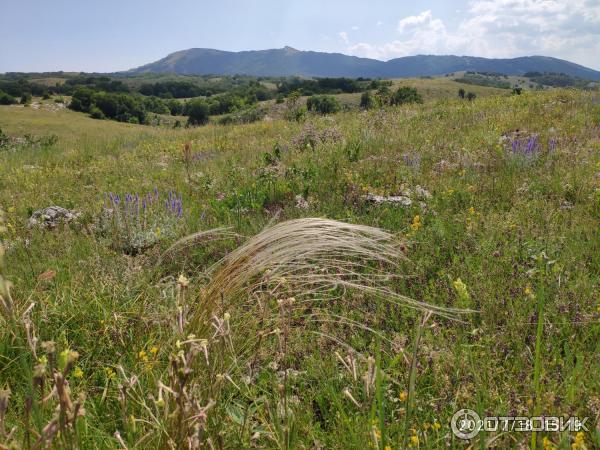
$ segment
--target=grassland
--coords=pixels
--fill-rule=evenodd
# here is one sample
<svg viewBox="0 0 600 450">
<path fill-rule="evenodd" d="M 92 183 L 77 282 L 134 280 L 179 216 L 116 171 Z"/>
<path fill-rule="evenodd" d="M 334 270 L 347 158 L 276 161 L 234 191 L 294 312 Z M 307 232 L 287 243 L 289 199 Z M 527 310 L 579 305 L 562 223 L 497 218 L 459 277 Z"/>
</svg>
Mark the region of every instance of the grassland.
<svg viewBox="0 0 600 450">
<path fill-rule="evenodd" d="M 245 125 L 173 129 L 92 120 L 81 113 L 0 106 L 0 128 L 11 137 L 57 135 L 50 145 L 19 144 L 0 151 L 0 206 L 5 212 L 6 278 L 11 281 L 17 320 L 0 319 L 0 389 L 10 388 L 5 430 L 15 429 L 10 442 L 25 448 L 43 435 L 59 402 L 54 395 L 42 400 L 65 372 L 73 404 L 81 397 L 85 411 L 75 428 L 54 437 L 56 448 L 379 448 L 528 448 L 532 434 L 513 432 L 481 433 L 470 442 L 455 439 L 448 424 L 455 411 L 468 407 L 483 415 L 531 416 L 537 414 L 588 417 L 589 433 L 543 433 L 536 438 L 539 449 L 600 448 L 600 325 L 600 114 L 598 93 L 569 90 L 527 92 L 520 96 L 493 95 L 489 88 L 472 86 L 479 97 L 471 103 L 453 98 L 459 84 L 449 80 L 422 80 L 426 104 L 365 112 L 351 111 L 298 123 L 275 120 Z M 237 297 L 210 319 L 214 328 L 195 327 L 195 318 L 204 310 L 211 265 L 270 224 L 305 217 L 323 217 L 392 231 L 407 258 L 390 284 L 395 292 L 431 305 L 475 310 L 458 321 L 408 308 L 352 289 L 337 289 L 317 302 L 293 304 L 289 297 L 301 297 L 292 285 L 286 296 Z M 108 193 L 145 192 L 179 192 L 184 214 L 158 244 L 136 254 L 124 253 L 97 226 Z M 53 204 L 82 211 L 80 222 L 48 231 L 26 226 L 32 211 Z M 238 234 L 201 242 L 174 253 L 163 254 L 179 237 L 220 226 Z M 374 204 L 364 199 L 367 194 L 411 196 L 412 205 Z M 69 409 L 64 402 L 59 422 L 69 430 Z M 532 152 L 520 152 L 520 145 L 535 140 Z M 453 91 L 452 98 L 435 99 L 438 91 Z"/>
</svg>

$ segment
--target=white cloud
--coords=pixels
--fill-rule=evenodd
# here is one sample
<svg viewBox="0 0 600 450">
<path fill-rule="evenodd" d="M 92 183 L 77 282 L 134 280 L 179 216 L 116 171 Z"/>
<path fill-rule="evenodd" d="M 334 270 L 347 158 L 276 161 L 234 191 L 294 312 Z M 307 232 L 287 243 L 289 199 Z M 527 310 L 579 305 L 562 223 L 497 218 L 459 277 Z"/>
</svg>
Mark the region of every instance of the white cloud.
<svg viewBox="0 0 600 450">
<path fill-rule="evenodd" d="M 342 41 L 346 44 L 349 44 L 349 40 L 347 32 L 343 31 L 342 31 L 338 33 L 338 35 Z"/>
<path fill-rule="evenodd" d="M 384 59 L 416 54 L 465 54 L 489 57 L 510 57 L 537 54 L 553 56 L 600 68 L 600 0 L 472 0 L 464 14 L 464 19 L 451 29 L 430 10 L 399 19 L 397 28 L 398 34 L 396 38 L 388 42 L 378 44 L 362 42 L 352 45 L 345 41 L 351 54 Z"/>
<path fill-rule="evenodd" d="M 423 12 L 416 16 L 409 16 L 404 18 L 399 21 L 398 26 L 398 31 L 402 33 L 406 29 L 414 28 L 414 27 L 431 21 L 432 17 L 431 9 Z"/>
<path fill-rule="evenodd" d="M 358 26 L 355 25 L 350 28 L 354 31 L 355 31 L 359 30 L 359 26 Z"/>
<path fill-rule="evenodd" d="M 376 26 L 379 27 L 383 25 L 383 22 L 381 21 L 377 21 Z"/>
</svg>

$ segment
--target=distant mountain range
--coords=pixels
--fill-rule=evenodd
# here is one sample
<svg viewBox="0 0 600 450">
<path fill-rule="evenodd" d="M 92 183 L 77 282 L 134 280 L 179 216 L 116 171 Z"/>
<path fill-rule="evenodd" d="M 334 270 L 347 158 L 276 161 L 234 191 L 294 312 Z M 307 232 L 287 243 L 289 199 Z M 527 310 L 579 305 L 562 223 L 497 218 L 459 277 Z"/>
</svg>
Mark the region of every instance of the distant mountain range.
<svg viewBox="0 0 600 450">
<path fill-rule="evenodd" d="M 233 52 L 212 49 L 196 48 L 175 52 L 158 61 L 131 70 L 127 73 L 156 73 L 236 75 L 273 76 L 342 77 L 353 77 L 392 78 L 441 75 L 459 71 L 494 72 L 509 75 L 522 75 L 530 71 L 563 73 L 590 80 L 600 80 L 600 72 L 580 65 L 556 58 L 540 56 L 521 57 L 509 59 L 493 59 L 465 56 L 451 56 L 422 55 L 397 58 L 385 62 L 380 60 L 350 56 L 338 53 L 329 53 L 297 50 L 290 47 L 279 49 Z"/>
</svg>

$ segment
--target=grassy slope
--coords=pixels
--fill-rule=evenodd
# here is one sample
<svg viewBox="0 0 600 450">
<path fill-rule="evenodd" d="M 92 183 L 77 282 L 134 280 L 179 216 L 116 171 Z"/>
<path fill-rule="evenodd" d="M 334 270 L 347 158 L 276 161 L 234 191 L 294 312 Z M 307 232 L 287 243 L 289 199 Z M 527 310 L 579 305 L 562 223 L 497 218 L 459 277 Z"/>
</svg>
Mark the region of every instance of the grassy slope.
<svg viewBox="0 0 600 450">
<path fill-rule="evenodd" d="M 546 305 L 542 352 L 542 409 L 545 414 L 575 414 L 596 419 L 599 412 L 599 306 L 600 134 L 595 94 L 561 90 L 526 94 L 519 97 L 485 97 L 471 103 L 447 100 L 382 111 L 341 113 L 332 117 L 311 119 L 318 129 L 337 127 L 344 137 L 343 142 L 321 145 L 315 151 L 294 149 L 289 142 L 302 131 L 303 124 L 275 121 L 242 126 L 171 130 L 93 120 L 71 111 L 48 112 L 0 106 L 0 126 L 8 135 L 56 133 L 60 138 L 54 147 L 0 154 L 0 204 L 8 213 L 8 268 L 19 303 L 35 302 L 33 320 L 41 340 L 54 340 L 79 352 L 83 378 L 71 378 L 73 392 L 87 392 L 86 425 L 80 435 L 86 447 L 119 447 L 112 435 L 119 428 L 130 446 L 145 433 L 143 423 L 127 428 L 120 418 L 117 383 L 106 373 L 120 364 L 129 372 L 139 373 L 142 391 L 156 395 L 156 379 L 165 373 L 169 355 L 177 352 L 170 319 L 174 305 L 163 297 L 157 281 L 186 272 L 195 290 L 201 283 L 200 271 L 233 245 L 226 242 L 188 253 L 184 258 L 156 267 L 158 248 L 134 258 L 113 252 L 105 243 L 82 230 L 35 231 L 26 229 L 28 211 L 53 204 L 81 209 L 89 220 L 100 211 L 104 192 L 150 191 L 154 186 L 183 193 L 185 211 L 184 233 L 226 225 L 247 236 L 256 233 L 273 218 L 269 211 L 282 207 L 281 219 L 305 216 L 321 216 L 382 227 L 409 237 L 407 252 L 412 262 L 411 277 L 397 286 L 407 296 L 440 305 L 468 306 L 480 310 L 463 325 L 435 318 L 424 331 L 418 354 L 416 404 L 411 435 L 418 436 L 421 448 L 466 445 L 452 440 L 448 422 L 454 411 L 470 407 L 482 413 L 532 415 L 536 301 L 530 297 L 545 287 Z M 353 381 L 332 354 L 346 349 L 317 339 L 311 334 L 297 335 L 287 362 L 300 372 L 291 382 L 293 420 L 299 431 L 294 444 L 309 448 L 319 442 L 329 448 L 366 448 L 373 432 L 371 402 L 360 379 Z M 404 429 L 403 397 L 408 385 L 408 364 L 396 355 L 406 347 L 410 352 L 416 313 L 369 304 L 347 308 L 335 302 L 343 315 L 369 321 L 391 341 L 381 366 L 391 378 L 384 386 L 386 433 L 395 449 Z M 28 386 L 28 370 L 33 364 L 27 352 L 11 349 L 8 333 L 0 331 L 0 387 L 8 383 L 13 392 L 8 419 L 13 423 Z M 360 201 L 361 192 L 392 193 L 421 184 L 433 193 L 427 208 L 372 207 Z M 531 162 L 508 157 L 499 142 L 501 135 L 516 129 L 539 134 L 545 151 Z M 249 388 L 256 396 L 278 401 L 277 376 L 270 365 L 275 352 L 264 351 L 260 378 Z M 266 403 L 258 403 L 249 427 L 263 433 L 256 445 L 275 448 L 275 421 Z M 262 155 L 277 142 L 285 146 L 279 172 L 258 178 L 255 171 L 265 165 Z M 339 336 L 363 353 L 375 356 L 376 346 L 372 335 L 343 328 Z M 193 151 L 208 155 L 192 167 L 194 185 L 189 187 L 181 157 L 182 143 L 191 140 Z M 217 426 L 225 432 L 224 447 L 239 448 L 234 412 L 224 413 Z M 533 257 L 544 252 L 554 263 L 545 279 L 529 275 L 536 266 Z M 527 434 L 511 433 L 496 440 L 503 448 L 527 441 Z M 471 298 L 459 301 L 451 285 L 459 277 L 466 285 Z M 295 209 L 294 195 L 308 192 L 310 210 Z M 138 352 L 155 346 L 160 350 L 150 364 L 139 359 Z M 50 282 L 37 281 L 36 276 L 50 268 L 58 273 Z M 335 332 L 331 325 L 303 324 L 305 330 Z M 362 406 L 358 408 L 341 393 L 348 386 Z M 553 434 L 551 440 L 568 445 L 574 436 Z M 551 137 L 558 141 L 555 152 L 544 154 Z M 443 79 L 435 89 L 458 89 Z M 242 340 L 246 329 L 239 323 L 233 332 Z M 141 417 L 143 411 L 131 404 L 128 414 Z M 417 214 L 422 225 L 415 231 L 410 226 Z M 586 441 L 600 445 L 597 435 L 589 434 Z M 421 164 L 405 164 L 405 153 Z M 157 446 L 159 441 L 153 438 L 146 445 Z"/>
</svg>

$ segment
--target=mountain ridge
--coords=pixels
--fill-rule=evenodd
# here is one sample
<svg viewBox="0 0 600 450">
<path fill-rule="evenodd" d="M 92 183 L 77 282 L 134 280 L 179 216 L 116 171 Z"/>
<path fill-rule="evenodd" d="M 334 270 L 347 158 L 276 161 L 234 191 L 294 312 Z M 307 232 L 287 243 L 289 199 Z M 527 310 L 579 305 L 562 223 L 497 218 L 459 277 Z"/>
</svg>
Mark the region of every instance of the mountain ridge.
<svg viewBox="0 0 600 450">
<path fill-rule="evenodd" d="M 288 46 L 278 49 L 256 50 L 247 50 L 236 52 L 205 48 L 193 48 L 174 52 L 159 60 L 130 70 L 125 73 L 166 73 L 206 75 L 298 76 L 317 77 L 373 77 L 398 78 L 420 76 L 432 76 L 467 70 L 482 72 L 494 72 L 509 75 L 522 75 L 527 72 L 556 72 L 591 80 L 600 80 L 600 72 L 581 65 L 557 58 L 537 55 L 512 58 L 488 58 L 468 56 L 444 55 L 418 55 L 396 58 L 386 61 L 342 54 L 300 50 Z"/>
</svg>

